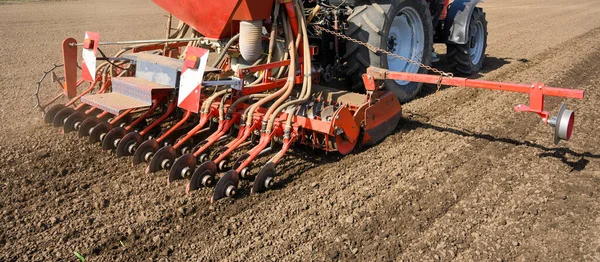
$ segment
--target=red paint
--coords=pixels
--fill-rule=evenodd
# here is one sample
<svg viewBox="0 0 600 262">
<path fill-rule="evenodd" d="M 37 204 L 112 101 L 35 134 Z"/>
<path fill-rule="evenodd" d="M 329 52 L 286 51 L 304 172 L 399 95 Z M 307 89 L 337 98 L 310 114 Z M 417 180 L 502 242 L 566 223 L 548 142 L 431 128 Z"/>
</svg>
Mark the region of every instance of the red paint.
<svg viewBox="0 0 600 262">
<path fill-rule="evenodd" d="M 239 23 L 232 21 L 234 12 L 241 2 L 236 0 L 222 0 L 218 1 L 212 0 L 152 0 L 158 5 L 182 21 L 189 25 L 207 38 L 220 39 L 230 37 L 239 30 Z"/>
</svg>

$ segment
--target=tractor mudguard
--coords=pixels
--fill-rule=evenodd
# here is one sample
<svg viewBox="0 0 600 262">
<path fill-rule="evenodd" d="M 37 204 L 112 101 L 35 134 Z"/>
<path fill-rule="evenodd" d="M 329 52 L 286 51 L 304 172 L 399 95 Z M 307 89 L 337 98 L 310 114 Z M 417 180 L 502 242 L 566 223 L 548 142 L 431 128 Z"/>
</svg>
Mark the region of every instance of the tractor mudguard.
<svg viewBox="0 0 600 262">
<path fill-rule="evenodd" d="M 448 11 L 444 26 L 444 35 L 447 36 L 447 42 L 458 44 L 466 44 L 468 40 L 468 32 L 470 20 L 472 13 L 476 6 L 482 0 L 454 0 L 448 8 Z"/>
</svg>

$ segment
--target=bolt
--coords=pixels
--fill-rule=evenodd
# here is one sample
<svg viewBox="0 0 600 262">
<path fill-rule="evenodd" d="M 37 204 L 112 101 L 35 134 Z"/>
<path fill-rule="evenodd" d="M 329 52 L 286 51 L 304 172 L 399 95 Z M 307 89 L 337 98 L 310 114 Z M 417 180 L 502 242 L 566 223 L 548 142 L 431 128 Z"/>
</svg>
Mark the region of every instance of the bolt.
<svg viewBox="0 0 600 262">
<path fill-rule="evenodd" d="M 236 192 L 236 187 L 234 185 L 230 185 L 226 190 L 226 194 L 228 197 L 232 197 L 235 196 Z"/>
<path fill-rule="evenodd" d="M 187 154 L 189 149 L 187 146 L 185 148 L 184 146 L 181 150 L 182 154 Z"/>
<path fill-rule="evenodd" d="M 265 188 L 270 189 L 274 184 L 274 179 L 270 176 L 266 178 L 264 183 L 265 187 Z"/>
<path fill-rule="evenodd" d="M 153 152 L 147 152 L 144 157 L 144 158 L 147 162 L 150 161 L 153 155 Z"/>
<path fill-rule="evenodd" d="M 246 168 L 242 169 L 241 173 L 241 177 L 246 178 L 247 178 L 247 176 L 249 172 L 249 170 L 247 166 Z"/>
<path fill-rule="evenodd" d="M 77 122 L 74 124 L 74 128 L 77 130 L 79 130 L 81 125 L 81 122 Z"/>
<path fill-rule="evenodd" d="M 220 170 L 224 170 L 226 167 L 227 161 L 225 160 L 221 160 L 223 161 L 219 162 L 218 166 Z"/>
<path fill-rule="evenodd" d="M 191 168 L 187 167 L 186 167 L 184 168 L 183 168 L 181 172 L 181 176 L 182 178 L 189 177 L 191 174 Z"/>
<path fill-rule="evenodd" d="M 164 159 L 161 164 L 161 165 L 163 168 L 164 169 L 169 169 L 171 166 L 171 160 L 169 159 Z"/>
<path fill-rule="evenodd" d="M 136 143 L 129 145 L 128 149 L 127 149 L 130 154 L 133 154 L 136 150 L 137 148 L 135 144 Z"/>
<path fill-rule="evenodd" d="M 116 141 L 115 139 L 113 143 L 115 147 L 117 147 L 119 143 L 121 140 L 122 139 L 116 139 Z"/>
<path fill-rule="evenodd" d="M 106 133 L 102 133 L 100 136 L 100 141 L 103 141 L 106 135 Z"/>
<path fill-rule="evenodd" d="M 199 161 L 201 162 L 205 162 L 207 160 L 208 156 L 207 154 L 203 154 L 199 157 Z"/>
<path fill-rule="evenodd" d="M 212 177 L 207 175 L 203 177 L 201 181 L 202 185 L 206 186 L 207 187 L 211 185 L 212 185 Z"/>
</svg>

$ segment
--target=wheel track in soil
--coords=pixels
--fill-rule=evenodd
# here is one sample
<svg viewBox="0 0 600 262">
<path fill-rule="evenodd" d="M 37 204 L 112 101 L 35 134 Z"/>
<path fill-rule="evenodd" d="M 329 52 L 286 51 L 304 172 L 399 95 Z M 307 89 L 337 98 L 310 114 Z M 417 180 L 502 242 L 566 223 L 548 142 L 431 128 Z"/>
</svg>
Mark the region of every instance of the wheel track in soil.
<svg viewBox="0 0 600 262">
<path fill-rule="evenodd" d="M 460 181 L 468 181 L 466 186 L 458 186 L 458 188 L 464 188 L 469 189 L 460 195 L 469 195 L 477 188 L 482 177 L 478 176 L 473 177 L 465 170 L 474 169 L 482 164 L 476 160 L 485 160 L 487 157 L 487 153 L 492 153 L 505 146 L 483 141 L 476 141 L 475 145 L 470 150 L 471 154 L 466 155 L 462 152 L 458 153 L 460 159 L 455 159 L 449 163 L 457 162 L 461 162 L 474 156 L 479 155 L 484 155 L 485 157 L 476 158 L 469 162 L 472 164 L 466 166 L 460 170 L 448 170 L 459 173 L 465 173 L 465 177 L 457 177 L 454 182 L 446 183 L 451 187 L 457 187 L 457 185 L 461 185 Z M 587 43 L 589 39 L 596 39 L 600 32 L 600 30 L 596 29 L 545 53 L 533 60 L 537 62 L 526 65 L 519 66 L 511 71 L 516 72 L 523 71 L 539 65 L 550 59 L 561 60 L 556 58 L 556 54 L 568 47 L 572 47 L 581 42 Z M 426 230 L 440 218 L 444 216 L 447 212 L 443 212 L 429 217 L 425 215 L 427 222 L 425 225 L 418 225 L 424 227 L 420 230 L 417 230 L 417 232 Z M 422 192 L 428 192 L 427 188 L 419 188 L 406 194 L 418 200 L 424 193 Z M 441 210 L 450 210 L 455 204 L 459 203 L 461 199 L 455 199 L 458 201 L 450 201 L 450 203 L 454 202 L 454 204 L 446 205 L 441 205 Z M 513 135 L 520 136 L 525 136 L 531 132 L 527 128 L 516 133 L 511 133 L 511 138 Z M 394 210 L 394 207 L 380 207 L 384 210 Z M 586 65 L 576 68 L 570 71 L 575 71 L 583 69 Z M 499 132 L 493 128 L 489 133 L 494 134 Z M 443 196 L 440 198 L 433 198 L 448 200 L 449 196 Z M 374 227 L 380 227 L 379 223 L 374 222 Z M 416 230 L 397 230 L 412 232 Z M 468 179 L 475 178 L 476 182 Z M 563 54 L 563 56 L 571 56 L 568 54 Z M 484 94 L 487 92 L 479 92 L 479 94 Z M 501 126 L 503 123 L 496 123 Z M 436 203 L 429 203 L 434 206 Z M 507 75 L 512 72 L 506 72 Z M 572 49 L 578 50 L 576 47 Z M 394 253 L 393 249 L 390 253 Z M 486 152 L 481 154 L 481 151 Z M 489 203 L 493 206 L 494 203 Z M 418 235 L 419 233 L 414 234 Z"/>
<path fill-rule="evenodd" d="M 474 147 L 471 152 L 479 151 L 477 150 L 483 149 L 489 152 L 493 152 L 498 149 L 496 145 L 491 145 L 487 142 L 476 143 L 475 149 Z M 411 195 L 415 198 L 419 200 L 420 196 L 417 192 L 423 192 L 427 189 L 423 188 L 417 188 L 413 193 L 409 193 L 406 195 Z M 426 224 L 424 230 L 425 230 L 439 218 L 445 215 L 445 213 L 441 213 L 434 217 L 434 218 L 431 222 Z M 466 178 L 472 178 L 467 174 L 466 176 L 457 178 L 455 182 L 451 183 L 447 183 L 455 186 L 460 181 L 466 180 Z M 442 205 L 442 209 L 448 210 L 452 208 L 454 204 L 448 205 L 450 206 Z M 478 186 L 471 186 L 472 183 L 470 183 L 464 188 L 470 188 L 473 190 Z M 478 164 L 472 164 L 472 165 L 462 169 L 468 169 L 473 167 L 473 165 L 480 165 Z M 388 208 L 382 207 L 383 210 L 393 210 L 392 208 Z M 526 135 L 528 132 L 522 132 L 521 135 Z M 542 57 L 553 57 L 550 55 L 545 55 Z M 439 199 L 448 199 L 448 197 L 446 196 Z M 474 155 L 467 155 L 466 158 L 469 158 Z M 244 206 L 244 211 L 247 210 L 247 206 Z M 471 194 L 467 190 L 466 195 Z M 256 206 L 253 210 L 259 210 Z M 277 231 L 277 228 L 271 228 L 276 231 Z M 465 158 L 464 153 L 461 157 Z M 577 39 L 574 41 L 578 41 L 581 39 Z M 591 37 L 595 36 L 593 33 Z M 455 204 L 459 202 L 460 201 L 456 201 Z M 479 184 L 476 181 L 475 184 Z M 214 253 L 220 253 L 219 251 Z M 410 229 L 406 231 L 411 231 Z M 566 44 L 569 45 L 571 44 Z M 496 132 L 491 132 L 494 133 Z M 451 161 L 454 162 L 456 161 Z M 454 201 L 449 201 L 452 202 Z M 237 204 L 240 202 L 236 203 Z M 378 223 L 373 223 L 376 224 Z"/>
</svg>

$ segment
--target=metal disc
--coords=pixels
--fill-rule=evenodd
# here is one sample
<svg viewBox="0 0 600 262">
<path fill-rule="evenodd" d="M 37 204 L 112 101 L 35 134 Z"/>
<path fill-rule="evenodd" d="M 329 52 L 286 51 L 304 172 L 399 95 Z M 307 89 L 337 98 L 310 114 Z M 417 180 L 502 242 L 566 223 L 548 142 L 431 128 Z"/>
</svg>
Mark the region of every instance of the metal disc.
<svg viewBox="0 0 600 262">
<path fill-rule="evenodd" d="M 217 159 L 220 155 L 222 153 L 228 150 L 230 148 L 226 147 L 222 147 L 220 148 L 214 152 L 214 153 L 211 158 L 211 160 L 213 160 Z"/>
<path fill-rule="evenodd" d="M 169 185 L 172 181 L 189 177 L 191 177 L 196 165 L 196 157 L 192 154 L 184 154 L 175 161 L 169 171 L 168 181 Z"/>
<path fill-rule="evenodd" d="M 214 182 L 214 179 L 217 173 L 217 167 L 214 161 L 206 161 L 199 166 L 195 171 L 191 177 L 186 189 L 186 193 L 188 193 L 192 190 L 196 190 L 204 186 L 212 186 L 212 182 Z M 206 181 L 205 177 L 211 178 L 211 183 L 207 184 L 203 184 L 203 181 Z"/>
<path fill-rule="evenodd" d="M 159 145 L 157 141 L 153 139 L 152 140 L 148 140 L 140 144 L 137 149 L 133 154 L 134 158 L 132 164 L 136 165 L 142 162 L 147 162 L 146 157 L 149 153 L 153 155 L 159 148 Z M 150 159 L 152 156 L 150 154 Z"/>
<path fill-rule="evenodd" d="M 80 137 L 89 136 L 90 134 L 90 130 L 100 123 L 100 121 L 97 117 L 93 116 L 89 116 L 91 117 L 87 117 L 81 124 L 78 131 L 78 136 Z"/>
<path fill-rule="evenodd" d="M 192 149 L 193 147 L 193 143 L 189 142 L 185 142 L 180 146 L 176 150 L 179 156 L 180 155 L 186 154 L 190 153 L 193 153 Z"/>
<path fill-rule="evenodd" d="M 251 156 L 247 153 L 244 153 L 244 154 L 238 157 L 234 163 L 232 169 L 237 169 L 246 159 L 250 157 Z"/>
<path fill-rule="evenodd" d="M 106 114 L 98 119 L 102 120 L 100 121 L 108 122 L 112 119 L 116 117 L 115 116 L 111 114 Z"/>
<path fill-rule="evenodd" d="M 132 122 L 132 118 L 130 114 L 128 114 L 120 119 L 114 123 L 114 126 L 119 126 L 126 125 L 128 123 Z"/>
<path fill-rule="evenodd" d="M 340 154 L 345 155 L 349 154 L 353 151 L 356 146 L 358 142 L 358 138 L 356 141 L 352 142 L 342 135 L 336 135 L 335 137 L 335 141 L 337 149 Z"/>
<path fill-rule="evenodd" d="M 90 106 L 86 104 L 82 105 L 84 106 L 78 107 L 79 108 L 75 111 L 83 112 L 85 113 L 89 108 L 90 110 Z M 96 115 L 99 114 L 95 112 L 102 112 L 98 109 L 95 109 L 91 111 L 89 115 Z"/>
<path fill-rule="evenodd" d="M 135 151 L 130 153 L 129 148 L 132 146 L 136 147 L 140 145 L 143 141 L 142 137 L 139 133 L 135 132 L 131 132 L 127 134 L 121 139 L 117 145 L 116 152 L 117 157 L 128 156 L 132 156 Z"/>
<path fill-rule="evenodd" d="M 67 117 L 64 121 L 63 129 L 64 133 L 68 133 L 72 131 L 76 131 L 77 129 L 76 125 L 80 125 L 85 119 L 87 116 L 82 112 L 80 111 L 76 111 Z"/>
<path fill-rule="evenodd" d="M 93 144 L 96 143 L 101 142 L 103 133 L 105 136 L 112 128 L 112 127 L 109 123 L 105 122 L 101 122 L 98 124 L 91 130 L 89 138 L 89 142 Z"/>
<path fill-rule="evenodd" d="M 44 115 L 44 122 L 47 124 L 52 124 L 55 116 L 59 111 L 65 108 L 65 106 L 61 104 L 55 104 L 46 111 Z"/>
<path fill-rule="evenodd" d="M 216 184 L 215 189 L 213 195 L 211 199 L 211 203 L 220 199 L 227 197 L 234 197 L 236 193 L 235 191 L 228 193 L 231 189 L 237 190 L 239 182 L 239 177 L 238 173 L 234 170 L 230 170 L 223 175 Z"/>
<path fill-rule="evenodd" d="M 171 146 L 163 147 L 156 151 L 149 163 L 145 173 L 154 173 L 161 170 L 165 169 L 169 169 L 173 163 L 176 157 L 176 150 Z M 163 166 L 163 163 L 165 163 L 169 166 Z"/>
<path fill-rule="evenodd" d="M 208 142 L 208 140 L 204 140 L 202 141 L 197 144 L 192 148 L 192 152 L 196 152 L 197 151 Z M 201 151 L 200 153 L 202 153 Z"/>
<path fill-rule="evenodd" d="M 276 175 L 275 163 L 269 162 L 263 166 L 258 174 L 255 178 L 254 182 L 253 183 L 252 193 L 261 193 L 266 191 L 271 188 L 272 183 L 273 179 Z"/>
<path fill-rule="evenodd" d="M 102 149 L 105 150 L 111 150 L 116 149 L 115 141 L 124 137 L 126 133 L 127 132 L 125 128 L 121 127 L 115 127 L 108 132 L 104 138 L 102 142 Z"/>
<path fill-rule="evenodd" d="M 60 127 L 64 125 L 64 120 L 73 113 L 76 111 L 72 108 L 64 108 L 59 111 L 58 111 L 54 117 L 52 122 L 54 127 Z"/>
</svg>

